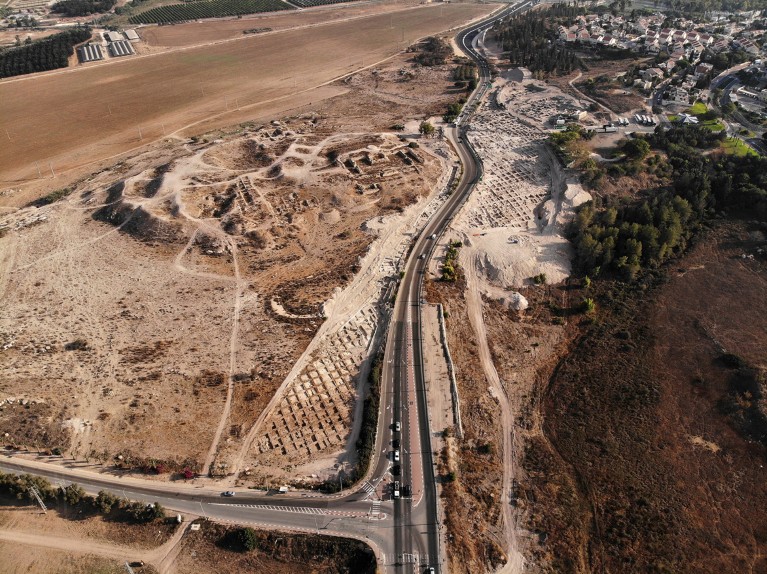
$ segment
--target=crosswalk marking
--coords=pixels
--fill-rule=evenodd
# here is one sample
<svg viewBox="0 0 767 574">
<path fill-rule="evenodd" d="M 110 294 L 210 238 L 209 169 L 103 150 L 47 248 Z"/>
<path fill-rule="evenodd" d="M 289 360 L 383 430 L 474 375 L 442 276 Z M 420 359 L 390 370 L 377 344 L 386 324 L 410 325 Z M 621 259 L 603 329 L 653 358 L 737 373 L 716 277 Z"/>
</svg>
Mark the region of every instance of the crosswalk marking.
<svg viewBox="0 0 767 574">
<path fill-rule="evenodd" d="M 329 510 L 320 508 L 306 507 L 296 507 L 269 505 L 240 504 L 211 503 L 212 505 L 259 509 L 275 511 L 319 515 L 328 515 L 352 517 L 357 517 L 362 515 L 356 512 L 349 512 Z"/>
</svg>

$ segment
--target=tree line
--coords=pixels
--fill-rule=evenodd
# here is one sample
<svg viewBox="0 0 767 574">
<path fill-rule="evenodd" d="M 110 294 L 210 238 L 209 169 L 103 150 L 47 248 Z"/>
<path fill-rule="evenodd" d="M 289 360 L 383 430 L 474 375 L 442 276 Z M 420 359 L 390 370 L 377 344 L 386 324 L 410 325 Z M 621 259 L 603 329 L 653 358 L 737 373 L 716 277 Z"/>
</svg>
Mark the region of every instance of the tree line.
<svg viewBox="0 0 767 574">
<path fill-rule="evenodd" d="M 583 206 L 578 212 L 571 226 L 570 234 L 576 248 L 575 265 L 579 273 L 592 276 L 615 273 L 628 281 L 643 269 L 657 267 L 674 255 L 683 252 L 701 225 L 718 213 L 727 210 L 747 212 L 749 218 L 767 221 L 767 159 L 751 155 L 742 157 L 720 154 L 703 155 L 700 150 L 719 146 L 722 137 L 699 126 L 679 126 L 669 130 L 659 127 L 647 142 L 655 149 L 665 151 L 671 174 L 669 185 L 635 200 L 616 198 L 597 199 Z"/>
<path fill-rule="evenodd" d="M 565 15 L 560 12 L 579 10 L 574 7 L 565 5 L 560 5 L 544 10 L 535 11 L 516 16 L 504 21 L 495 28 L 494 35 L 496 41 L 500 42 L 504 51 L 508 52 L 509 62 L 513 65 L 526 67 L 533 72 L 564 74 L 571 72 L 580 62 L 576 55 L 566 47 L 557 43 L 556 22 Z"/>
<path fill-rule="evenodd" d="M 20 46 L 13 47 L 0 51 L 0 78 L 20 75 L 67 67 L 69 58 L 74 52 L 74 46 L 91 38 L 91 29 L 87 27 L 79 27 Z"/>
<path fill-rule="evenodd" d="M 62 0 L 54 4 L 51 8 L 52 11 L 68 17 L 85 16 L 93 14 L 101 13 L 110 11 L 116 5 L 116 0 Z"/>
</svg>

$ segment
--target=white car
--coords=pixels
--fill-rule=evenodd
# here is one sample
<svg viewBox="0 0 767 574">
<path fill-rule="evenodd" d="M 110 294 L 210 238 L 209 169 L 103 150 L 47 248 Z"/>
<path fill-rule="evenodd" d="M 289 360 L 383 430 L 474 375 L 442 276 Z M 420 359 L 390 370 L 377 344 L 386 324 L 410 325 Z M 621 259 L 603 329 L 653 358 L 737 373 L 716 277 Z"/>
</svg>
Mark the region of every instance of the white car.
<svg viewBox="0 0 767 574">
<path fill-rule="evenodd" d="M 394 462 L 399 462 L 400 460 L 400 451 L 398 450 L 394 450 L 393 453 L 393 458 Z"/>
</svg>

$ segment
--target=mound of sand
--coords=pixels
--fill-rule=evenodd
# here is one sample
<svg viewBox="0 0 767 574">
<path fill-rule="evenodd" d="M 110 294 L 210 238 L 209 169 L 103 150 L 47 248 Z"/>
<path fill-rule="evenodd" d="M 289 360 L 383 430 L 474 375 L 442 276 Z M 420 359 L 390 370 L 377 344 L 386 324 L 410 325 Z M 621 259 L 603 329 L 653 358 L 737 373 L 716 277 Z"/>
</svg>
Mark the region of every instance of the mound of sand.
<svg viewBox="0 0 767 574">
<path fill-rule="evenodd" d="M 329 210 L 331 211 L 321 213 L 319 216 L 320 221 L 329 224 L 337 224 L 340 220 L 340 212 L 336 209 Z"/>
<path fill-rule="evenodd" d="M 468 257 L 473 254 L 475 270 L 492 283 L 502 287 L 514 287 L 530 284 L 532 277 L 544 273 L 548 283 L 561 281 L 570 275 L 570 262 L 572 255 L 570 243 L 561 235 L 511 231 L 507 228 L 495 228 L 478 237 L 472 237 L 470 249 L 465 250 Z"/>
</svg>

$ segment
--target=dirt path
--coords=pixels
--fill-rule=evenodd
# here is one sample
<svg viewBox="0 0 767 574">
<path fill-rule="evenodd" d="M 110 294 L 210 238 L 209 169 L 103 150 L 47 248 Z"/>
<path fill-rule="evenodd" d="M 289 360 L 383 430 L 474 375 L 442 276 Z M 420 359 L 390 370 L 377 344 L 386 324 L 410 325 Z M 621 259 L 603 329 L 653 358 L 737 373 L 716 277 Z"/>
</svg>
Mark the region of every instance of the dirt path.
<svg viewBox="0 0 767 574">
<path fill-rule="evenodd" d="M 510 500 L 516 458 L 514 446 L 514 419 L 510 402 L 493 362 L 488 343 L 484 321 L 481 295 L 476 274 L 470 271 L 466 273 L 467 287 L 466 296 L 468 316 L 475 334 L 479 358 L 486 378 L 500 406 L 502 415 L 503 449 L 503 477 L 500 503 L 504 520 L 507 544 L 506 551 L 509 560 L 499 572 L 503 574 L 519 574 L 523 573 L 524 559 L 518 545 L 516 534 L 516 525 Z M 465 266 L 466 270 L 475 269 L 473 262 Z"/>
<path fill-rule="evenodd" d="M 131 559 L 142 555 L 142 551 L 130 547 L 113 544 L 96 542 L 85 539 L 75 539 L 68 537 L 53 536 L 49 534 L 45 535 L 14 531 L 0 530 L 0 540 L 19 544 L 49 548 L 62 551 L 83 554 L 93 554 L 120 561 Z"/>
<path fill-rule="evenodd" d="M 203 476 L 208 474 L 217 452 L 220 441 L 230 416 L 233 396 L 237 361 L 236 360 L 237 347 L 239 342 L 239 325 L 244 293 L 248 286 L 248 282 L 243 280 L 240 273 L 236 243 L 231 239 L 227 241 L 230 247 L 233 260 L 234 274 L 236 286 L 233 309 L 233 323 L 230 338 L 229 377 L 226 400 L 220 421 L 204 463 L 202 471 Z"/>
<path fill-rule="evenodd" d="M 8 530 L 0 530 L 0 540 L 24 545 L 48 548 L 70 553 L 83 554 L 91 554 L 119 561 L 140 560 L 156 565 L 161 574 L 165 574 L 172 571 L 172 565 L 181 548 L 180 542 L 191 524 L 190 522 L 178 528 L 171 538 L 159 547 L 148 550 L 137 549 L 132 547 L 104 542 L 99 542 L 85 538 L 77 538 Z"/>
</svg>

